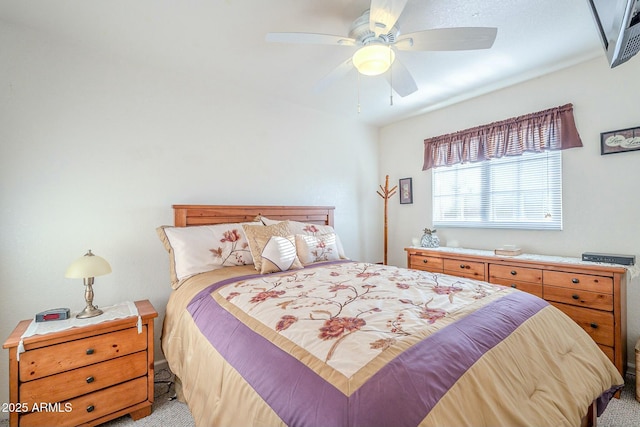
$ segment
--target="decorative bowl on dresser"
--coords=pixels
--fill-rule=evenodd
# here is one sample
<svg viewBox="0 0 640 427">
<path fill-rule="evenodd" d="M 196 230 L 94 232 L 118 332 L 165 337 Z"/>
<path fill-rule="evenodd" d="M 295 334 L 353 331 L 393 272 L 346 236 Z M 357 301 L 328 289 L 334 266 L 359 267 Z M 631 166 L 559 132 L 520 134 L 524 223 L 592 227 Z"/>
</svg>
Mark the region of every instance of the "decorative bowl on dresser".
<svg viewBox="0 0 640 427">
<path fill-rule="evenodd" d="M 584 262 L 580 259 L 526 254 L 515 257 L 500 256 L 491 251 L 471 250 L 459 248 L 444 248 L 432 249 L 413 247 L 407 247 L 407 264 L 410 268 L 471 278 L 512 287 L 538 296 L 546 300 L 569 316 L 587 332 L 614 364 L 624 378 L 627 364 L 626 298 L 626 267 L 620 266 Z"/>
<path fill-rule="evenodd" d="M 40 335 L 34 335 L 23 339 L 24 351 L 18 354 L 21 338 L 33 320 L 25 320 L 20 322 L 2 346 L 9 349 L 9 382 L 10 400 L 8 404 L 10 426 L 97 425 L 128 413 L 135 421 L 150 414 L 154 396 L 154 319 L 157 313 L 149 300 L 135 302 L 140 318 L 140 325 L 137 316 L 126 317 Z"/>
</svg>

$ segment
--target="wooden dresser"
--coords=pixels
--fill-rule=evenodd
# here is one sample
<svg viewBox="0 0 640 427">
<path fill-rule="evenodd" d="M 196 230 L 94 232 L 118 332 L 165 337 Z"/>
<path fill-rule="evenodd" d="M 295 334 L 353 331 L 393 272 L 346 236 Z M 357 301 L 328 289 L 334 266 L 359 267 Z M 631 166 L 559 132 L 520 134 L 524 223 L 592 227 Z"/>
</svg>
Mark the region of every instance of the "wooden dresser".
<svg viewBox="0 0 640 427">
<path fill-rule="evenodd" d="M 148 300 L 135 302 L 141 319 L 141 334 L 138 327 L 138 317 L 134 316 L 25 338 L 23 342 L 25 351 L 17 355 L 21 337 L 33 320 L 26 320 L 19 323 L 2 347 L 9 349 L 10 426 L 57 426 L 96 425 L 129 413 L 134 421 L 150 414 L 154 396 L 154 319 L 158 314 Z"/>
<path fill-rule="evenodd" d="M 615 365 L 624 378 L 627 362 L 626 301 L 626 268 L 617 265 L 588 263 L 572 258 L 531 255 L 521 255 L 516 257 L 496 256 L 490 251 L 468 250 L 457 248 L 439 248 L 433 249 L 410 247 L 404 249 L 407 253 L 407 264 L 409 268 L 443 273 L 480 280 L 512 287 L 538 296 L 548 301 L 569 316 L 587 332 Z"/>
</svg>

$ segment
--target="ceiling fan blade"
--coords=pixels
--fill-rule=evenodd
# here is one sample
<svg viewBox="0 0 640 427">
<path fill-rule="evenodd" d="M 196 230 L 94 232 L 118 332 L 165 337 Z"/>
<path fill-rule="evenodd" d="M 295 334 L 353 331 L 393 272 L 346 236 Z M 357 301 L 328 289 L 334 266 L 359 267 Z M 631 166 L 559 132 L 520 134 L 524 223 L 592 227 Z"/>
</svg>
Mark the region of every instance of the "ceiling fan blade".
<svg viewBox="0 0 640 427">
<path fill-rule="evenodd" d="M 402 97 L 404 97 L 419 90 L 416 83 L 409 71 L 396 57 L 391 69 L 391 73 L 386 73 L 387 79 L 394 90 Z"/>
<path fill-rule="evenodd" d="M 323 78 L 319 81 L 318 81 L 314 87 L 314 92 L 321 92 L 336 81 L 342 78 L 349 72 L 354 68 L 353 62 L 351 56 L 348 59 L 344 61 Z"/>
<path fill-rule="evenodd" d="M 491 27 L 459 27 L 455 28 L 446 28 L 425 30 L 404 35 L 393 45 L 400 50 L 427 51 L 447 51 L 460 50 L 489 49 L 493 44 L 497 34 L 497 28 Z"/>
<path fill-rule="evenodd" d="M 266 41 L 271 42 L 292 43 L 311 44 L 334 45 L 353 46 L 356 44 L 356 40 L 348 37 L 324 34 L 289 32 L 279 32 L 275 33 L 267 33 L 266 37 Z"/>
<path fill-rule="evenodd" d="M 374 32 L 376 36 L 389 33 L 397 21 L 402 12 L 406 6 L 407 0 L 371 0 L 370 13 L 370 30 Z"/>
</svg>

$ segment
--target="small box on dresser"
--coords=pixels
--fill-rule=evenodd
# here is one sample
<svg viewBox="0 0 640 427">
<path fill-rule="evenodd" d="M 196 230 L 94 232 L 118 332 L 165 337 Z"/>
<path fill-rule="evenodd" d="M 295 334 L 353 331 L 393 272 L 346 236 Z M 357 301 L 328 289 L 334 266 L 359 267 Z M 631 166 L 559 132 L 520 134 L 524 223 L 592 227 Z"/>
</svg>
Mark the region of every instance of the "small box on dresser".
<svg viewBox="0 0 640 427">
<path fill-rule="evenodd" d="M 150 414 L 154 396 L 154 319 L 157 313 L 149 300 L 135 302 L 141 321 L 141 333 L 138 328 L 138 316 L 132 316 L 46 334 L 27 337 L 23 339 L 24 351 L 18 355 L 18 347 L 22 336 L 33 320 L 25 320 L 20 322 L 2 347 L 9 349 L 9 361 L 10 425 L 17 426 L 97 425 L 126 414 L 136 420 Z"/>
</svg>

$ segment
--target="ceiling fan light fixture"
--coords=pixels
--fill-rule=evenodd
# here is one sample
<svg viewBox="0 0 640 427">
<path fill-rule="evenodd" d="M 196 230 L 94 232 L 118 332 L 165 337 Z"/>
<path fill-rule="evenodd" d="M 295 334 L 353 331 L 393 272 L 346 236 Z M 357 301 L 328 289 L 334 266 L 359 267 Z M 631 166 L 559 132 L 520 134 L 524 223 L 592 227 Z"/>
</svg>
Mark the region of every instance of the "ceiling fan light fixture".
<svg viewBox="0 0 640 427">
<path fill-rule="evenodd" d="M 353 63 L 357 70 L 362 74 L 372 76 L 380 75 L 389 69 L 395 59 L 395 53 L 390 46 L 379 44 L 369 44 L 356 51 L 352 58 Z"/>
</svg>

